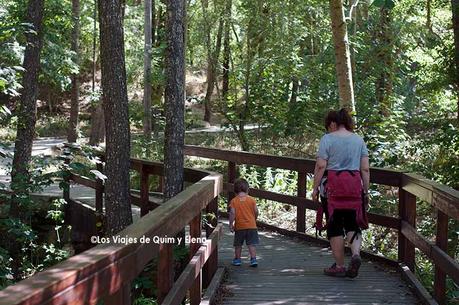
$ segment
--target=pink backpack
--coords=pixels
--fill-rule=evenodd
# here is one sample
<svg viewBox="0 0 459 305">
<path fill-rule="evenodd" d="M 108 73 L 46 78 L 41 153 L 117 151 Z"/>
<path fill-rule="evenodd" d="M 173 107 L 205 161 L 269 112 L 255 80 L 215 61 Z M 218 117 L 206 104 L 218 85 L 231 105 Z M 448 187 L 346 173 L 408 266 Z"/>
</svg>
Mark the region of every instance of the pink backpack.
<svg viewBox="0 0 459 305">
<path fill-rule="evenodd" d="M 354 171 L 346 170 L 340 171 L 328 170 L 326 191 L 327 189 L 327 206 L 325 207 L 320 206 L 317 212 L 315 228 L 320 231 L 326 228 L 322 223 L 324 208 L 328 210 L 329 219 L 327 219 L 327 223 L 333 219 L 333 213 L 335 209 L 352 209 L 356 211 L 356 219 L 358 226 L 362 229 L 368 229 L 368 221 L 362 195 L 363 191 L 361 176 L 359 171 Z"/>
</svg>

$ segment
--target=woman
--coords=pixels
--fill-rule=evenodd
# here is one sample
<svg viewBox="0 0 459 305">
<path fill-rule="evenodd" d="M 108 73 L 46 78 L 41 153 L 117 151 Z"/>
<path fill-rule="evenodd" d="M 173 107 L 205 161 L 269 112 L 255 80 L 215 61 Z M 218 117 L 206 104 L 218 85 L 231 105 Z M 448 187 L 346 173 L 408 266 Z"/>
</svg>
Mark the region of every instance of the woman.
<svg viewBox="0 0 459 305">
<path fill-rule="evenodd" d="M 360 253 L 362 220 L 364 213 L 362 205 L 362 194 L 367 197 L 369 184 L 369 164 L 368 151 L 362 138 L 353 132 L 353 122 L 351 117 L 345 109 L 341 109 L 338 113 L 330 111 L 325 119 L 326 127 L 336 124 L 337 129 L 323 136 L 320 142 L 315 169 L 313 191 L 312 197 L 314 201 L 318 201 L 320 182 L 326 170 L 328 174 L 327 191 L 329 220 L 327 220 L 327 236 L 330 241 L 335 263 L 330 267 L 323 270 L 326 275 L 342 277 L 356 277 L 361 263 Z M 344 236 L 351 246 L 352 256 L 351 261 L 346 271 L 344 263 Z"/>
</svg>

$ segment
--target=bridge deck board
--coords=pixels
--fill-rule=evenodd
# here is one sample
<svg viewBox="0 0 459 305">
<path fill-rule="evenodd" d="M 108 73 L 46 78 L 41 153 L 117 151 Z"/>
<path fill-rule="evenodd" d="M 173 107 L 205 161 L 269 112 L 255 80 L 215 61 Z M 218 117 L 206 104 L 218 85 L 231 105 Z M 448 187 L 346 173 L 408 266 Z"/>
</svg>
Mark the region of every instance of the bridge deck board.
<svg viewBox="0 0 459 305">
<path fill-rule="evenodd" d="M 227 305 L 247 304 L 256 305 L 266 305 L 283 304 L 294 305 L 329 304 L 421 304 L 409 288 L 401 279 L 400 274 L 368 260 L 364 260 L 358 277 L 354 279 L 326 277 L 322 273 L 323 268 L 332 264 L 333 260 L 331 253 L 326 249 L 270 232 L 260 231 L 260 244 L 257 249 L 257 254 L 259 265 L 257 269 L 249 267 L 246 247 L 243 248 L 243 265 L 239 267 L 231 266 L 231 261 L 233 257 L 233 235 L 225 226 L 223 237 L 220 242 L 219 251 L 220 265 L 226 266 L 228 271 L 228 278 L 223 284 L 223 297 L 222 304 Z M 345 257 L 347 263 L 350 257 Z"/>
</svg>

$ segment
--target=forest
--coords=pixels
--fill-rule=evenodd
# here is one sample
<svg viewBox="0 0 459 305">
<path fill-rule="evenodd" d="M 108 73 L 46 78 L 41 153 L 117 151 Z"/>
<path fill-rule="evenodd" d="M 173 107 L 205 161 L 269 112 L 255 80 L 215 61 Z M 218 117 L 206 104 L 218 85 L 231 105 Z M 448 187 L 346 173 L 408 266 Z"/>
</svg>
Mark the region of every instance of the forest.
<svg viewBox="0 0 459 305">
<path fill-rule="evenodd" d="M 70 171 L 104 181 L 106 219 L 103 223 L 104 234 L 115 234 L 132 223 L 130 189 L 140 189 L 142 176 L 130 170 L 130 157 L 164 162 L 164 185 L 163 200 L 172 198 L 184 189 L 184 167 L 194 167 L 219 172 L 225 172 L 226 162 L 184 156 L 184 145 L 189 145 L 315 160 L 320 138 L 325 134 L 324 117 L 330 109 L 346 108 L 353 115 L 356 133 L 363 137 L 368 148 L 371 166 L 414 173 L 459 191 L 459 0 L 168 0 L 2 0 L 0 4 L 0 288 L 5 288 L 78 253 L 71 245 L 71 230 L 65 222 L 65 199 L 46 201 L 34 195 L 54 185 L 66 192 Z M 240 165 L 237 175 L 246 178 L 251 186 L 288 195 L 296 194 L 298 173 L 290 170 Z M 387 228 L 372 226 L 364 234 L 364 249 L 396 260 L 398 251 L 393 245 L 398 235 Z M 258 201 L 261 219 L 287 229 L 294 228 L 297 215 L 291 206 L 264 199 Z M 370 212 L 398 216 L 398 197 L 393 188 L 373 184 L 370 189 Z M 417 205 L 416 229 L 433 242 L 435 236 L 436 215 L 427 203 L 419 201 Z M 153 282 L 140 277 L 133 285 L 134 304 L 156 304 Z M 433 293 L 433 264 L 424 254 L 417 252 L 415 273 L 429 292 Z M 459 221 L 449 218 L 447 254 L 457 262 L 459 255 Z M 454 304 L 459 301 L 459 286 L 449 277 L 446 284 L 447 303 Z M 306 233 L 312 234 L 314 211 L 306 211 Z M 312 194 L 312 175 L 307 175 L 307 198 Z M 150 179 L 151 192 L 163 181 Z M 105 169 L 101 171 L 99 154 L 103 151 Z M 219 200 L 220 209 L 226 210 L 226 198 Z M 54 146 L 36 147 L 51 141 Z"/>
</svg>

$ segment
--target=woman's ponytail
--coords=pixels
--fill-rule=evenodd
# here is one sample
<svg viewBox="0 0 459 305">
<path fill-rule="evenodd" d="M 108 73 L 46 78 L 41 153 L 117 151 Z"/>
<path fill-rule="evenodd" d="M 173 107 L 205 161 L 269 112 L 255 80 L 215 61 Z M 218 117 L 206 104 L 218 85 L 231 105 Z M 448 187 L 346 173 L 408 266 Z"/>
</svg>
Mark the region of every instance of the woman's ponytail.
<svg viewBox="0 0 459 305">
<path fill-rule="evenodd" d="M 337 120 L 338 125 L 342 125 L 349 131 L 353 131 L 354 126 L 352 117 L 350 115 L 347 109 L 343 108 L 341 109 L 340 109 L 338 113 Z"/>
</svg>

